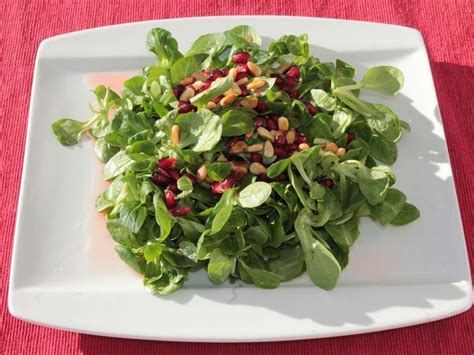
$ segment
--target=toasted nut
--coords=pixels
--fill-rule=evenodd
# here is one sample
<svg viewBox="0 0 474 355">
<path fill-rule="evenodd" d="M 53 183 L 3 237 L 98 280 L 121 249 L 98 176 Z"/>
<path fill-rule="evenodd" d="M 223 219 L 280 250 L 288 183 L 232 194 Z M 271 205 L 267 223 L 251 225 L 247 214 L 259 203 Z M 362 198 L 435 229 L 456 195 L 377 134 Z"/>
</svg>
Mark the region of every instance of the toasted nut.
<svg viewBox="0 0 474 355">
<path fill-rule="evenodd" d="M 267 140 L 264 145 L 264 150 L 263 154 L 266 158 L 270 158 L 271 157 L 274 155 L 274 149 L 272 144 L 270 140 Z"/>
<path fill-rule="evenodd" d="M 286 136 L 286 140 L 288 144 L 293 144 L 295 142 L 295 138 L 296 134 L 294 129 L 290 129 L 287 134 Z"/>
<path fill-rule="evenodd" d="M 279 132 L 275 130 L 270 130 L 271 135 L 275 138 L 279 135 Z"/>
<path fill-rule="evenodd" d="M 248 98 L 240 101 L 240 105 L 244 107 L 250 108 L 254 108 L 257 107 L 258 103 L 258 99 L 256 98 Z"/>
<path fill-rule="evenodd" d="M 235 68 L 231 68 L 228 73 L 228 76 L 230 76 L 233 78 L 234 82 L 237 76 L 237 69 Z"/>
<path fill-rule="evenodd" d="M 249 78 L 248 77 L 244 77 L 242 78 L 235 83 L 240 86 L 241 85 L 246 84 L 249 80 Z"/>
<path fill-rule="evenodd" d="M 207 169 L 205 165 L 203 165 L 197 170 L 196 177 L 199 181 L 203 181 L 207 178 L 208 174 Z"/>
<path fill-rule="evenodd" d="M 254 144 L 246 147 L 245 152 L 250 153 L 261 151 L 264 147 L 264 145 L 259 143 L 256 144 Z"/>
<path fill-rule="evenodd" d="M 183 92 L 180 97 L 179 100 L 182 101 L 189 101 L 195 94 L 195 92 L 193 88 L 189 87 L 187 87 Z"/>
<path fill-rule="evenodd" d="M 252 62 L 248 61 L 247 64 L 247 66 L 250 72 L 255 76 L 260 76 L 262 73 L 261 68 L 257 65 Z"/>
<path fill-rule="evenodd" d="M 336 154 L 336 155 L 340 157 L 344 155 L 345 155 L 346 151 L 346 149 L 344 148 L 338 148 Z"/>
<path fill-rule="evenodd" d="M 221 153 L 216 160 L 218 162 L 224 162 L 228 161 L 224 154 L 222 153 Z"/>
<path fill-rule="evenodd" d="M 196 72 L 192 74 L 192 77 L 196 79 L 196 80 L 203 81 L 207 80 L 208 77 L 202 72 Z"/>
<path fill-rule="evenodd" d="M 217 105 L 213 102 L 211 101 L 209 102 L 208 102 L 206 106 L 207 108 L 207 109 L 211 110 L 215 109 Z"/>
<path fill-rule="evenodd" d="M 289 127 L 289 122 L 287 118 L 283 116 L 282 116 L 278 118 L 278 124 L 279 130 L 286 131 L 288 131 Z"/>
<path fill-rule="evenodd" d="M 171 139 L 174 144 L 179 144 L 180 140 L 180 127 L 177 125 L 173 125 L 171 128 Z"/>
<path fill-rule="evenodd" d="M 338 148 L 336 144 L 332 142 L 329 142 L 323 145 L 323 150 L 326 151 L 330 151 L 334 153 L 335 155 L 337 152 Z"/>
<path fill-rule="evenodd" d="M 263 79 L 257 78 L 255 79 L 247 85 L 247 88 L 250 90 L 256 90 L 264 86 L 265 86 L 266 82 Z"/>
<path fill-rule="evenodd" d="M 198 90 L 203 86 L 203 82 L 200 80 L 195 81 L 192 85 L 192 87 L 195 89 L 193 90 Z"/>
<path fill-rule="evenodd" d="M 256 162 L 254 162 L 250 164 L 250 172 L 255 175 L 258 175 L 266 173 L 267 170 L 265 166 L 260 163 Z"/>
<path fill-rule="evenodd" d="M 226 96 L 220 100 L 220 105 L 223 107 L 227 106 L 233 103 L 235 100 L 237 96 L 235 94 L 231 94 Z"/>
<path fill-rule="evenodd" d="M 254 129 L 253 129 L 249 131 L 245 134 L 246 138 L 250 138 L 252 137 L 254 133 Z"/>
<path fill-rule="evenodd" d="M 242 91 L 240 87 L 234 82 L 229 90 L 227 90 L 224 94 L 224 96 L 226 96 L 234 94 L 238 96 L 242 94 Z"/>
<path fill-rule="evenodd" d="M 230 147 L 229 151 L 231 154 L 235 154 L 242 153 L 247 146 L 245 142 L 242 141 L 238 141 Z"/>
<path fill-rule="evenodd" d="M 306 143 L 301 143 L 300 145 L 299 143 L 298 150 L 301 151 L 302 151 L 310 148 L 308 144 Z"/>
<path fill-rule="evenodd" d="M 232 171 L 237 173 L 237 175 L 243 175 L 247 174 L 248 170 L 247 163 L 243 161 L 234 161 L 233 163 L 232 161 L 231 169 Z"/>
<path fill-rule="evenodd" d="M 262 127 L 258 127 L 257 129 L 257 133 L 262 137 L 266 139 L 269 139 L 272 143 L 275 139 L 275 138 L 266 128 Z"/>
<path fill-rule="evenodd" d="M 291 64 L 287 63 L 284 63 L 280 65 L 276 70 L 277 72 L 282 73 L 286 71 L 286 70 L 290 68 Z"/>
<path fill-rule="evenodd" d="M 185 86 L 193 83 L 194 80 L 193 77 L 188 77 L 186 78 L 185 78 L 181 80 L 180 79 L 180 84 Z"/>
</svg>

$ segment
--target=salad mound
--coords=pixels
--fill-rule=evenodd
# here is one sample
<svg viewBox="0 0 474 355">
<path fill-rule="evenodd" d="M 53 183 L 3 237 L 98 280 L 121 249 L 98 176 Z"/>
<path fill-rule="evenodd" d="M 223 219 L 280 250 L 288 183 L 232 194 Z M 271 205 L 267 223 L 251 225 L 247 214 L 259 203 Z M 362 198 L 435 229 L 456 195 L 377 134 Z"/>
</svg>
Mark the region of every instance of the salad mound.
<svg viewBox="0 0 474 355">
<path fill-rule="evenodd" d="M 369 217 L 382 226 L 408 224 L 419 217 L 419 210 L 407 201 L 405 194 L 394 187 L 395 175 L 389 167 L 397 160 L 397 143 L 409 125 L 386 106 L 365 101 L 358 96 L 362 90 L 372 90 L 388 96 L 395 95 L 403 86 L 403 74 L 393 66 L 377 66 L 368 69 L 359 82 L 355 81 L 355 69 L 341 60 L 323 62 L 309 53 L 307 35 L 285 35 L 263 49 L 261 38 L 250 26 L 239 26 L 222 33 L 214 33 L 200 36 L 186 53 L 182 53 L 171 33 L 161 28 L 151 29 L 146 38 L 147 48 L 156 55 L 156 62 L 142 69 L 140 74 L 125 81 L 121 95 L 102 85 L 93 90 L 98 103 L 91 107 L 94 116 L 86 122 L 65 118 L 53 123 L 52 129 L 60 143 L 67 146 L 77 144 L 85 133 L 94 138 L 97 157 L 104 162 L 104 179 L 111 183 L 97 198 L 96 209 L 104 214 L 109 232 L 116 244 L 115 249 L 122 260 L 144 277 L 144 286 L 154 294 L 170 294 L 181 288 L 191 272 L 204 268 L 215 285 L 238 280 L 262 288 L 273 288 L 306 272 L 315 285 L 326 290 L 334 288 L 341 272 L 348 264 L 349 249 L 359 236 L 359 218 Z"/>
</svg>

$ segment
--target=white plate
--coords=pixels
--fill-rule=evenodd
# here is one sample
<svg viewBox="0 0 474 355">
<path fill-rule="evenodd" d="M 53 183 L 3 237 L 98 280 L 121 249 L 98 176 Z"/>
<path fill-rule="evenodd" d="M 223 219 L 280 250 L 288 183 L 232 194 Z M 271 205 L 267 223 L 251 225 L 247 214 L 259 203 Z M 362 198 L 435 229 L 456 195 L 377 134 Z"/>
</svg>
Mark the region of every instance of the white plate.
<svg viewBox="0 0 474 355">
<path fill-rule="evenodd" d="M 213 17 L 144 22 L 102 28 L 63 35 L 43 41 L 38 51 L 35 71 L 19 210 L 16 229 L 9 295 L 9 309 L 14 316 L 36 323 L 87 333 L 122 337 L 187 341 L 263 341 L 333 336 L 375 331 L 426 322 L 454 315 L 469 308 L 471 304 L 471 283 L 463 234 L 445 139 L 426 51 L 420 33 L 409 28 L 371 23 L 323 19 L 280 17 Z M 132 71 L 153 62 L 153 56 L 144 48 L 147 30 L 157 26 L 170 30 L 178 40 L 181 49 L 186 49 L 198 35 L 225 30 L 240 24 L 253 25 L 267 41 L 285 34 L 308 33 L 313 54 L 325 60 L 340 58 L 356 66 L 359 78 L 368 66 L 385 64 L 397 66 L 405 73 L 406 83 L 400 95 L 390 100 L 375 96 L 370 99 L 388 103 L 400 117 L 410 122 L 412 130 L 399 144 L 399 159 L 394 168 L 398 178 L 397 184 L 421 210 L 421 220 L 404 227 L 388 227 L 383 230 L 370 221 L 362 222 L 360 239 L 352 249 L 350 262 L 335 290 L 328 292 L 315 288 L 305 276 L 271 291 L 242 286 L 212 286 L 204 273 L 191 275 L 186 287 L 171 297 L 153 297 L 143 289 L 140 277 L 129 270 L 116 256 L 101 217 L 94 212 L 95 197 L 104 186 L 101 180 L 102 167 L 94 156 L 92 142 L 86 140 L 78 146 L 66 148 L 57 143 L 50 129 L 51 123 L 59 117 L 73 117 L 85 120 L 90 116 L 87 104 L 93 97 L 83 81 L 86 75 L 96 72 Z"/>
</svg>

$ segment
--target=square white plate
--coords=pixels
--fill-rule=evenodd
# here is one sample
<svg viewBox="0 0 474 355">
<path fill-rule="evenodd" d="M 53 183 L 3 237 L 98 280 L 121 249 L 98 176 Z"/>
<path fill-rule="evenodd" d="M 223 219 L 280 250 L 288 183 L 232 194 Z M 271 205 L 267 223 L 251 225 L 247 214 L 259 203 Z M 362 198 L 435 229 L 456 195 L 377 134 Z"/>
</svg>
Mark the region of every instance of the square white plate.
<svg viewBox="0 0 474 355">
<path fill-rule="evenodd" d="M 263 341 L 323 337 L 375 331 L 426 322 L 454 315 L 469 308 L 471 304 L 471 282 L 462 228 L 442 124 L 426 51 L 420 33 L 413 29 L 381 24 L 323 19 L 282 17 L 210 17 L 143 22 L 101 28 L 58 36 L 42 42 L 38 51 L 34 79 L 19 209 L 16 228 L 9 294 L 9 309 L 14 316 L 36 323 L 87 333 L 122 337 L 186 341 Z M 93 99 L 83 77 L 98 72 L 132 71 L 155 61 L 144 45 L 147 30 L 159 26 L 170 30 L 178 40 L 181 49 L 186 49 L 198 35 L 226 30 L 240 24 L 253 25 L 267 42 L 284 34 L 308 33 L 313 54 L 325 60 L 341 59 L 356 66 L 359 79 L 367 67 L 384 64 L 398 66 L 404 73 L 407 81 L 400 95 L 390 99 L 374 96 L 368 99 L 388 103 L 400 117 L 410 122 L 413 130 L 399 143 L 399 159 L 394 168 L 398 178 L 397 184 L 421 210 L 421 219 L 409 226 L 380 228 L 368 219 L 362 222 L 360 239 L 351 250 L 350 262 L 335 290 L 328 292 L 315 288 L 305 276 L 270 291 L 239 285 L 212 286 L 204 273 L 192 274 L 185 288 L 170 297 L 153 297 L 143 288 L 141 278 L 129 270 L 114 253 L 112 240 L 108 236 L 101 216 L 94 212 L 94 199 L 104 186 L 101 178 L 102 166 L 95 158 L 92 142 L 86 140 L 76 147 L 65 148 L 56 141 L 50 129 L 51 123 L 62 116 L 86 120 L 90 116 L 87 103 Z"/>
</svg>

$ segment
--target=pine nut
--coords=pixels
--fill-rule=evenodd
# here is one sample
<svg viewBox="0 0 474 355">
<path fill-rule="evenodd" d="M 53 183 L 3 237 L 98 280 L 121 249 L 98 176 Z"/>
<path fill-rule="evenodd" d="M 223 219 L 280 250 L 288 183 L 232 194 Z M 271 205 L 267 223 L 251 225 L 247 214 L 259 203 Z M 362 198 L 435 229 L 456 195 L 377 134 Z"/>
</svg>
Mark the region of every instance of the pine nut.
<svg viewBox="0 0 474 355">
<path fill-rule="evenodd" d="M 199 181 L 203 181 L 207 178 L 208 174 L 207 169 L 205 165 L 203 165 L 197 170 L 196 177 Z"/>
<path fill-rule="evenodd" d="M 195 89 L 193 90 L 198 90 L 203 86 L 203 82 L 200 80 L 195 81 L 192 85 L 192 87 Z"/>
<path fill-rule="evenodd" d="M 274 154 L 274 148 L 270 140 L 267 140 L 264 145 L 264 150 L 263 155 L 267 158 L 271 158 Z"/>
<path fill-rule="evenodd" d="M 257 78 L 255 79 L 247 85 L 247 88 L 250 90 L 256 90 L 264 86 L 265 86 L 266 82 L 263 79 Z"/>
<path fill-rule="evenodd" d="M 193 77 L 188 77 L 186 78 L 185 78 L 181 80 L 180 79 L 180 84 L 185 86 L 193 83 L 194 80 Z"/>
<path fill-rule="evenodd" d="M 203 81 L 207 80 L 208 77 L 202 72 L 196 72 L 192 74 L 193 75 L 191 76 L 197 80 Z"/>
<path fill-rule="evenodd" d="M 207 109 L 211 110 L 215 109 L 217 105 L 213 102 L 211 101 L 209 102 L 208 102 L 206 106 L 207 108 Z"/>
<path fill-rule="evenodd" d="M 255 175 L 258 175 L 266 173 L 267 170 L 265 166 L 260 163 L 256 162 L 254 162 L 250 164 L 250 172 Z"/>
<path fill-rule="evenodd" d="M 254 108 L 257 107 L 258 103 L 258 99 L 256 98 L 248 98 L 240 101 L 240 105 L 244 107 L 250 108 Z"/>
<path fill-rule="evenodd" d="M 237 76 L 237 69 L 235 68 L 231 68 L 228 73 L 228 76 L 230 76 L 233 78 L 234 82 Z"/>
<path fill-rule="evenodd" d="M 247 146 L 245 142 L 241 141 L 237 141 L 236 143 L 232 145 L 229 149 L 229 152 L 232 154 L 237 154 L 242 153 Z"/>
<path fill-rule="evenodd" d="M 177 125 L 173 125 L 171 128 L 171 139 L 174 144 L 179 144 L 180 140 L 180 127 Z"/>
<path fill-rule="evenodd" d="M 298 150 L 301 151 L 302 151 L 310 148 L 308 144 L 306 143 L 301 143 L 300 145 L 299 143 Z"/>
<path fill-rule="evenodd" d="M 279 130 L 286 131 L 288 131 L 289 127 L 289 122 L 287 118 L 283 116 L 282 116 L 278 118 L 278 124 Z"/>
<path fill-rule="evenodd" d="M 193 88 L 189 87 L 187 87 L 183 92 L 180 97 L 179 100 L 182 101 L 189 101 L 195 94 L 195 92 Z"/>
<path fill-rule="evenodd" d="M 228 96 L 229 95 L 234 94 L 238 96 L 242 94 L 242 91 L 240 87 L 234 82 L 229 90 L 227 90 L 224 94 L 224 96 Z"/>
<path fill-rule="evenodd" d="M 245 152 L 250 153 L 261 151 L 264 147 L 264 145 L 259 143 L 256 144 L 254 144 L 246 147 Z"/>
<path fill-rule="evenodd" d="M 253 135 L 254 133 L 254 129 L 253 129 L 249 131 L 245 134 L 246 138 L 250 139 Z"/>
<path fill-rule="evenodd" d="M 237 175 L 243 175 L 247 174 L 248 170 L 247 163 L 243 161 L 239 162 L 233 161 L 235 162 L 232 162 L 231 170 L 237 173 Z"/>
<path fill-rule="evenodd" d="M 231 94 L 226 96 L 220 100 L 220 105 L 223 107 L 227 106 L 233 103 L 235 100 L 237 96 L 235 94 Z"/>
<path fill-rule="evenodd" d="M 327 142 L 329 143 L 324 144 L 323 149 L 325 151 L 330 151 L 334 153 L 335 155 L 337 152 L 338 148 L 336 144 L 332 142 Z"/>
<path fill-rule="evenodd" d="M 248 77 L 244 77 L 242 78 L 235 83 L 240 86 L 241 85 L 248 83 L 249 79 Z"/>
<path fill-rule="evenodd" d="M 255 76 L 260 76 L 262 72 L 260 67 L 252 62 L 248 61 L 247 64 L 247 66 L 250 72 Z"/>
<path fill-rule="evenodd" d="M 275 139 L 275 138 L 266 128 L 262 127 L 258 127 L 257 129 L 257 133 L 262 137 L 271 141 L 272 143 Z"/>
<path fill-rule="evenodd" d="M 222 153 L 221 153 L 216 160 L 218 162 L 224 162 L 228 161 L 224 154 Z"/>
<path fill-rule="evenodd" d="M 344 155 L 345 155 L 346 151 L 346 149 L 344 148 L 338 148 L 336 154 L 336 155 L 340 157 Z"/>
<path fill-rule="evenodd" d="M 286 70 L 290 68 L 291 64 L 287 63 L 284 63 L 280 65 L 276 70 L 277 72 L 282 73 L 286 71 Z"/>
<path fill-rule="evenodd" d="M 286 140 L 288 144 L 293 144 L 295 141 L 295 135 L 296 137 L 295 131 L 294 129 L 290 129 L 287 134 L 286 136 Z"/>
<path fill-rule="evenodd" d="M 270 133 L 275 139 L 279 134 L 279 132 L 275 130 L 271 130 Z"/>
</svg>

